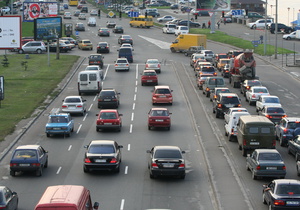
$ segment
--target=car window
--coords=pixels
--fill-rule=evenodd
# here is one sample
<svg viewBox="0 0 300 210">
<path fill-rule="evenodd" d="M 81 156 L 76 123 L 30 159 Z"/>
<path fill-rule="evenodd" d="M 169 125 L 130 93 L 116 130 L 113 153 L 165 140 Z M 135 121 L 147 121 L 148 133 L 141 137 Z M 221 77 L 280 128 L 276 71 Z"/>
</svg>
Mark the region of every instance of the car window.
<svg viewBox="0 0 300 210">
<path fill-rule="evenodd" d="M 263 154 L 259 154 L 258 159 L 259 160 L 282 160 L 281 156 L 279 154 L 275 153 L 261 153 Z"/>
<path fill-rule="evenodd" d="M 154 72 L 144 72 L 144 75 L 147 76 L 155 76 L 157 74 Z"/>
<path fill-rule="evenodd" d="M 80 81 L 87 81 L 88 77 L 87 74 L 80 74 Z"/>
<path fill-rule="evenodd" d="M 270 134 L 271 132 L 271 131 L 270 127 L 262 127 L 261 129 L 261 133 L 264 134 Z"/>
<path fill-rule="evenodd" d="M 265 98 L 265 103 L 279 103 L 279 99 L 277 98 Z"/>
<path fill-rule="evenodd" d="M 81 102 L 80 98 L 68 98 L 64 101 L 67 103 L 72 103 Z"/>
<path fill-rule="evenodd" d="M 127 63 L 127 61 L 125 60 L 118 60 L 117 63 Z"/>
<path fill-rule="evenodd" d="M 113 145 L 91 145 L 89 148 L 88 152 L 90 153 L 97 154 L 108 154 L 115 153 L 115 147 L 114 149 Z"/>
<path fill-rule="evenodd" d="M 182 156 L 179 150 L 156 150 L 155 155 L 154 153 L 154 158 L 182 158 Z"/>
<path fill-rule="evenodd" d="M 300 194 L 300 185 L 288 184 L 281 184 L 277 186 L 276 194 L 289 195 Z"/>
<path fill-rule="evenodd" d="M 283 109 L 278 107 L 279 108 L 275 107 L 270 107 L 267 109 L 267 113 L 284 113 L 284 110 Z"/>
<path fill-rule="evenodd" d="M 112 91 L 101 91 L 100 96 L 113 96 L 116 94 Z"/>
<path fill-rule="evenodd" d="M 259 130 L 258 127 L 250 127 L 249 129 L 249 133 L 252 134 L 257 134 Z"/>
<path fill-rule="evenodd" d="M 294 129 L 300 127 L 300 123 L 296 122 L 288 122 L 287 128 L 290 129 Z"/>
<path fill-rule="evenodd" d="M 168 112 L 164 110 L 153 110 L 151 114 L 153 116 L 168 116 Z"/>
<path fill-rule="evenodd" d="M 17 150 L 14 154 L 13 159 L 36 159 L 37 157 L 36 151 L 35 150 L 31 150 L 27 149 L 29 150 Z"/>
<path fill-rule="evenodd" d="M 97 75 L 95 74 L 89 74 L 89 80 L 92 81 L 97 81 Z"/>
<path fill-rule="evenodd" d="M 49 122 L 52 123 L 67 123 L 68 121 L 68 119 L 64 116 L 54 116 L 50 117 L 50 118 Z"/>
<path fill-rule="evenodd" d="M 156 92 L 158 94 L 170 94 L 170 90 L 168 89 L 157 89 Z"/>
</svg>

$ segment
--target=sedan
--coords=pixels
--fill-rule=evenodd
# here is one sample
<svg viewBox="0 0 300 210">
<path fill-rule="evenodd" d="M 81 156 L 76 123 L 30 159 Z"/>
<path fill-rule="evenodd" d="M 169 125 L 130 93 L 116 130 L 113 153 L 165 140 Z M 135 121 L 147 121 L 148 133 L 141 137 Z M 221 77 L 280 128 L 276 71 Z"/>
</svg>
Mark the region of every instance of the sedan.
<svg viewBox="0 0 300 210">
<path fill-rule="evenodd" d="M 96 9 L 92 9 L 90 13 L 90 16 L 97 16 L 98 15 L 98 11 Z"/>
<path fill-rule="evenodd" d="M 18 209 L 18 194 L 7 187 L 5 186 L 0 186 L 0 209 L 7 210 L 14 210 Z"/>
<path fill-rule="evenodd" d="M 77 114 L 78 113 L 82 115 L 84 115 L 86 111 L 86 100 L 84 99 L 80 96 L 67 96 L 63 101 L 62 108 L 62 112 L 73 114 Z"/>
<path fill-rule="evenodd" d="M 185 161 L 183 155 L 186 151 L 182 151 L 179 147 L 175 146 L 154 146 L 151 150 L 147 150 L 147 154 L 148 152 L 150 154 L 148 162 L 148 166 L 150 177 L 151 178 L 155 178 L 158 176 L 177 176 L 184 180 L 185 176 Z"/>
<path fill-rule="evenodd" d="M 86 14 L 84 13 L 80 13 L 78 17 L 79 20 L 86 20 Z"/>
<path fill-rule="evenodd" d="M 59 52 L 67 52 L 71 50 L 72 48 L 68 45 L 62 42 L 60 42 L 59 45 Z M 52 52 L 56 52 L 57 50 L 57 43 L 55 42 L 50 44 L 49 45 L 49 51 Z"/>
<path fill-rule="evenodd" d="M 247 156 L 246 161 L 246 169 L 252 172 L 252 177 L 255 181 L 258 177 L 271 177 L 284 178 L 286 174 L 286 167 L 282 158 L 279 152 L 275 149 L 256 149 L 252 154 Z"/>
<path fill-rule="evenodd" d="M 112 20 L 110 20 L 106 22 L 106 27 L 109 28 L 114 28 L 116 26 L 116 22 Z"/>
<path fill-rule="evenodd" d="M 110 32 L 108 28 L 100 28 L 98 31 L 98 36 L 110 36 Z"/>
<path fill-rule="evenodd" d="M 190 27 L 200 27 L 200 24 L 196 22 L 189 21 L 185 20 L 178 22 L 178 25 L 184 26 L 188 26 L 188 23 Z"/>
<path fill-rule="evenodd" d="M 167 130 L 170 130 L 171 124 L 171 118 L 170 116 L 171 114 L 167 108 L 151 108 L 149 112 L 148 113 L 148 130 L 150 130 L 153 128 L 167 128 Z"/>
<path fill-rule="evenodd" d="M 245 100 L 249 102 L 249 105 L 254 105 L 259 98 L 259 96 L 264 95 L 270 95 L 268 89 L 266 87 L 262 86 L 252 86 L 246 93 L 246 98 Z"/>
<path fill-rule="evenodd" d="M 245 96 L 246 96 L 246 92 L 253 86 L 262 86 L 261 82 L 258 80 L 244 80 L 244 81 L 241 85 L 241 93 Z"/>
<path fill-rule="evenodd" d="M 108 129 L 114 129 L 119 131 L 120 133 L 122 125 L 122 121 L 121 116 L 124 116 L 117 111 L 119 110 L 112 109 L 108 109 L 106 110 L 100 110 L 99 114 L 96 114 L 97 118 L 96 123 L 96 130 L 97 132 L 101 130 Z"/>
<path fill-rule="evenodd" d="M 158 78 L 157 74 L 155 70 L 144 70 L 142 74 L 141 75 L 141 84 L 142 86 L 145 85 L 151 84 L 158 85 Z"/>
<path fill-rule="evenodd" d="M 72 17 L 71 12 L 65 12 L 63 18 L 66 19 L 71 19 Z"/>
<path fill-rule="evenodd" d="M 110 47 L 108 43 L 106 42 L 99 42 L 97 45 L 97 53 L 109 53 L 110 51 Z"/>
<path fill-rule="evenodd" d="M 11 176 L 15 176 L 17 171 L 18 172 L 25 172 L 29 171 L 31 172 L 35 172 L 36 176 L 41 176 L 42 174 L 43 168 L 47 168 L 48 166 L 48 153 L 42 146 L 38 145 L 21 145 L 23 146 L 18 146 L 14 151 L 12 157 L 10 161 L 10 174 Z"/>
<path fill-rule="evenodd" d="M 264 184 L 263 186 L 262 197 L 263 203 L 269 206 L 269 209 L 295 209 L 295 210 L 300 208 L 300 182 L 299 180 L 287 179 L 276 179 L 274 180 L 268 184 Z"/>
<path fill-rule="evenodd" d="M 113 30 L 113 33 L 124 33 L 124 30 L 122 26 L 118 25 L 116 25 Z"/>
<path fill-rule="evenodd" d="M 175 17 L 168 15 L 166 15 L 160 18 L 157 18 L 157 20 L 158 22 L 171 21 L 175 19 Z"/>
<path fill-rule="evenodd" d="M 161 66 L 159 61 L 157 60 L 159 59 L 148 59 L 145 64 L 146 64 L 145 67 L 146 71 L 147 70 L 151 69 L 156 71 L 157 73 L 161 73 Z"/>
<path fill-rule="evenodd" d="M 133 40 L 130 35 L 123 35 L 119 37 L 118 40 L 118 44 L 122 45 L 124 43 L 128 43 L 132 45 L 133 45 Z"/>
<path fill-rule="evenodd" d="M 264 116 L 271 120 L 274 124 L 280 122 L 282 118 L 287 117 L 287 116 L 283 108 L 282 107 L 274 106 L 264 106 L 259 112 L 259 114 Z"/>
<path fill-rule="evenodd" d="M 127 59 L 128 58 L 118 58 L 116 62 L 115 63 L 115 71 L 126 70 L 124 71 L 129 71 L 130 69 L 130 65 Z"/>
<path fill-rule="evenodd" d="M 118 173 L 120 170 L 120 165 L 122 160 L 121 153 L 121 148 L 123 148 L 123 146 L 118 144 L 117 142 L 110 140 L 94 140 L 84 147 L 88 150 L 85 153 L 83 171 L 86 173 L 95 170 L 104 170 L 113 171 Z"/>
</svg>

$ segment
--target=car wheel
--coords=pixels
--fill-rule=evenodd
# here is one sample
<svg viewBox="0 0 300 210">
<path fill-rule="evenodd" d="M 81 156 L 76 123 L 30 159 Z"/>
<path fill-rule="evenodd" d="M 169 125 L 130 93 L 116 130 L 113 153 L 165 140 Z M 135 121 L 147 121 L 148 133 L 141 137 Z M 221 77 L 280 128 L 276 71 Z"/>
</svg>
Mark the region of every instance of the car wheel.
<svg viewBox="0 0 300 210">
<path fill-rule="evenodd" d="M 115 169 L 115 173 L 119 173 L 120 171 L 120 165 Z"/>
<path fill-rule="evenodd" d="M 19 54 L 23 54 L 24 52 L 21 48 L 18 52 Z"/>
<path fill-rule="evenodd" d="M 148 126 L 148 130 L 151 130 L 151 126 Z"/>
<path fill-rule="evenodd" d="M 100 129 L 96 127 L 96 131 L 99 132 L 100 130 Z"/>
<path fill-rule="evenodd" d="M 149 175 L 151 179 L 153 179 L 157 177 L 155 176 L 150 173 Z"/>
<path fill-rule="evenodd" d="M 296 165 L 297 173 L 298 176 L 300 176 L 300 173 L 298 165 Z"/>
<path fill-rule="evenodd" d="M 291 37 L 288 37 L 285 39 L 290 40 L 291 40 Z"/>
<path fill-rule="evenodd" d="M 170 126 L 166 128 L 168 129 L 166 130 L 170 130 Z"/>
<path fill-rule="evenodd" d="M 225 136 L 228 136 L 228 134 L 225 129 Z"/>
<path fill-rule="evenodd" d="M 48 137 L 50 137 L 50 134 L 48 133 L 45 135 Z"/>
<path fill-rule="evenodd" d="M 89 172 L 89 168 L 88 170 L 84 165 L 83 169 L 84 173 L 88 173 Z"/>
<path fill-rule="evenodd" d="M 41 49 L 37 49 L 36 51 L 39 55 L 40 53 L 41 55 L 42 51 Z"/>
<path fill-rule="evenodd" d="M 265 192 L 264 194 L 263 192 L 262 197 L 263 204 L 267 204 L 266 201 L 265 196 Z"/>
<path fill-rule="evenodd" d="M 181 174 L 180 179 L 185 179 L 185 174 L 183 175 L 182 176 Z"/>
<path fill-rule="evenodd" d="M 16 173 L 15 171 L 10 170 L 10 175 L 14 177 Z"/>
<path fill-rule="evenodd" d="M 206 92 L 206 97 L 209 97 L 210 95 L 210 93 L 208 92 Z"/>
<path fill-rule="evenodd" d="M 242 149 L 242 154 L 245 158 L 247 155 L 247 150 L 243 148 Z"/>
<path fill-rule="evenodd" d="M 217 109 L 216 112 L 216 118 L 219 118 L 219 113 Z"/>
<path fill-rule="evenodd" d="M 71 136 L 71 132 L 64 135 L 67 137 L 70 137 Z"/>
<path fill-rule="evenodd" d="M 289 146 L 288 147 L 288 154 L 292 154 Z"/>
<path fill-rule="evenodd" d="M 42 168 L 41 168 L 37 170 L 36 171 L 36 176 L 40 177 L 41 175 L 42 177 Z"/>
<path fill-rule="evenodd" d="M 47 159 L 45 165 L 44 163 L 44 168 L 47 168 L 48 166 L 48 161 Z"/>
<path fill-rule="evenodd" d="M 252 175 L 252 179 L 255 180 L 257 179 L 257 177 L 254 172 L 253 170 Z"/>
<path fill-rule="evenodd" d="M 242 146 L 238 144 L 238 149 L 241 150 L 242 150 Z"/>
</svg>

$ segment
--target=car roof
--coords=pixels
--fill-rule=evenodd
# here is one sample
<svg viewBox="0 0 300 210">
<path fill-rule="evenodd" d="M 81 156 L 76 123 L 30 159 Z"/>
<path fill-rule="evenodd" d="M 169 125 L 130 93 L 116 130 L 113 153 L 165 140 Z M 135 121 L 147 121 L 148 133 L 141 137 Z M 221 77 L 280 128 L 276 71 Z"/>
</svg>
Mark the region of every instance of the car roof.
<svg viewBox="0 0 300 210">
<path fill-rule="evenodd" d="M 157 72 L 154 70 L 145 70 L 142 72 Z"/>
<path fill-rule="evenodd" d="M 237 97 L 239 96 L 235 93 L 220 93 L 220 96 L 230 96 Z"/>
<path fill-rule="evenodd" d="M 119 60 L 124 60 L 128 61 L 127 58 L 117 58 L 117 62 Z"/>
<path fill-rule="evenodd" d="M 119 112 L 115 109 L 107 109 L 103 110 L 100 110 L 100 113 L 105 112 Z"/>
<path fill-rule="evenodd" d="M 147 63 L 149 61 L 158 61 L 158 59 L 147 59 Z"/>
<path fill-rule="evenodd" d="M 166 85 L 158 85 L 160 86 L 156 86 L 153 88 L 158 89 L 162 88 L 166 89 L 170 89 L 170 87 Z"/>
<path fill-rule="evenodd" d="M 18 146 L 16 149 L 16 150 L 23 149 L 36 149 L 40 147 L 40 145 L 20 145 L 22 146 Z"/>
<path fill-rule="evenodd" d="M 151 108 L 151 110 L 164 110 L 168 111 L 168 109 L 166 108 Z"/>
<path fill-rule="evenodd" d="M 114 144 L 115 141 L 111 140 L 92 140 L 90 143 L 90 145 L 104 144 L 109 145 Z"/>
<path fill-rule="evenodd" d="M 259 97 L 263 98 L 280 98 L 278 96 L 270 95 L 263 95 Z"/>
<path fill-rule="evenodd" d="M 65 99 L 70 98 L 81 98 L 81 96 L 69 96 L 65 97 Z"/>
<path fill-rule="evenodd" d="M 154 146 L 154 148 L 153 146 L 154 150 L 182 150 L 177 146 L 170 146 L 158 145 L 160 146 Z"/>
<path fill-rule="evenodd" d="M 268 89 L 264 86 L 253 86 L 250 88 L 254 89 L 261 88 L 259 89 L 263 88 Z"/>
<path fill-rule="evenodd" d="M 272 181 L 276 182 L 274 183 L 281 184 L 299 184 L 300 186 L 300 181 L 299 180 L 291 179 L 276 179 Z"/>
<path fill-rule="evenodd" d="M 286 117 L 282 119 L 286 119 L 288 121 L 299 121 L 300 123 L 300 117 Z"/>
<path fill-rule="evenodd" d="M 279 155 L 279 152 L 275 149 L 256 149 L 254 150 L 260 153 L 278 153 Z"/>
<path fill-rule="evenodd" d="M 249 111 L 247 109 L 242 107 L 240 108 L 235 107 L 231 107 L 231 108 L 228 109 L 231 110 L 244 110 Z"/>
</svg>

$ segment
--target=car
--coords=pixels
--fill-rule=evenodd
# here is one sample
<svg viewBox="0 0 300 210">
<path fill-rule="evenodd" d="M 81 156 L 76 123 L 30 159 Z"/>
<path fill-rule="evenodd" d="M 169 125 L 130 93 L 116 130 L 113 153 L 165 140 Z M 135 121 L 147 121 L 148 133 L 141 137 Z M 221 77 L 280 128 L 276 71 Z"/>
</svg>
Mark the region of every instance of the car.
<svg viewBox="0 0 300 210">
<path fill-rule="evenodd" d="M 21 50 L 20 48 L 18 52 L 19 54 L 30 53 L 35 53 L 40 54 L 47 51 L 46 45 L 45 45 L 43 41 L 30 41 L 28 42 L 21 47 Z"/>
<path fill-rule="evenodd" d="M 255 19 L 259 19 L 264 18 L 264 16 L 256 12 L 248 12 L 247 17 L 250 18 Z"/>
<path fill-rule="evenodd" d="M 293 28 L 281 23 L 277 23 L 277 28 L 277 32 L 285 33 L 289 34 L 295 30 Z M 275 25 L 276 23 L 271 23 L 269 27 L 270 33 L 273 34 L 275 33 Z"/>
<path fill-rule="evenodd" d="M 229 120 L 234 112 L 247 112 L 249 111 L 245 108 L 241 107 L 231 107 L 233 108 L 229 108 L 224 114 L 224 120 L 226 124 L 227 122 L 228 124 Z"/>
<path fill-rule="evenodd" d="M 89 65 L 99 65 L 101 69 L 103 68 L 104 64 L 104 56 L 101 54 L 90 54 L 88 57 L 88 61 Z"/>
<path fill-rule="evenodd" d="M 90 16 L 97 16 L 98 15 L 98 11 L 96 9 L 92 9 L 90 13 Z"/>
<path fill-rule="evenodd" d="M 226 58 L 227 59 L 219 59 L 219 60 L 216 67 L 217 67 L 217 69 L 221 72 L 223 72 L 223 70 L 226 64 L 230 64 L 231 60 L 230 62 L 230 59 Z"/>
<path fill-rule="evenodd" d="M 193 53 L 190 57 L 190 67 L 191 65 L 194 69 L 195 64 L 199 58 L 200 59 L 205 60 L 205 58 L 203 54 L 195 53 Z"/>
<path fill-rule="evenodd" d="M 202 60 L 204 59 L 199 59 L 195 62 L 194 67 L 194 71 L 197 73 L 198 73 L 198 74 L 195 74 L 197 76 L 199 74 L 200 71 L 203 66 L 205 66 L 212 67 L 212 63 L 211 62 L 207 62 L 205 58 L 205 61 Z M 203 56 L 205 55 L 201 54 L 199 54 Z"/>
<path fill-rule="evenodd" d="M 203 84 L 205 81 L 207 77 L 213 77 L 213 74 L 201 74 L 201 75 L 199 74 L 196 80 L 197 86 L 199 89 L 200 90 L 204 89 L 203 88 Z"/>
<path fill-rule="evenodd" d="M 7 14 L 10 13 L 11 10 L 9 6 L 6 6 L 2 7 L 2 10 L 3 14 Z"/>
<path fill-rule="evenodd" d="M 71 19 L 72 17 L 71 12 L 65 12 L 63 18 L 66 19 Z"/>
<path fill-rule="evenodd" d="M 77 9 L 80 9 L 80 12 L 83 6 L 82 4 L 78 4 L 77 7 Z"/>
<path fill-rule="evenodd" d="M 60 39 L 59 42 L 62 43 L 67 44 L 65 45 L 69 46 L 69 47 L 71 51 L 74 47 L 75 49 L 76 44 L 75 46 L 75 43 L 73 43 L 70 41 L 66 39 Z"/>
<path fill-rule="evenodd" d="M 73 12 L 73 16 L 78 17 L 81 12 L 79 11 L 81 10 L 76 10 Z"/>
<path fill-rule="evenodd" d="M 172 105 L 173 103 L 173 98 L 172 94 L 173 90 L 171 90 L 169 86 L 165 85 L 158 85 L 157 87 L 156 85 L 152 91 L 151 90 L 152 94 L 152 105 L 159 104 L 167 104 Z"/>
<path fill-rule="evenodd" d="M 120 132 L 122 127 L 122 121 L 121 116 L 124 116 L 117 111 L 119 110 L 113 109 L 103 109 L 101 110 L 100 110 L 99 114 L 96 114 L 97 118 L 96 123 L 96 130 L 97 132 L 102 131 L 106 129 L 111 129 L 116 130 Z"/>
<path fill-rule="evenodd" d="M 110 44 L 109 46 L 108 42 L 99 42 L 97 45 L 97 53 L 109 53 L 110 51 Z"/>
<path fill-rule="evenodd" d="M 167 108 L 151 108 L 149 112 L 148 113 L 148 130 L 150 130 L 154 128 L 165 128 L 168 130 L 170 130 L 171 124 L 171 118 L 170 116 L 171 114 Z"/>
<path fill-rule="evenodd" d="M 119 33 L 123 34 L 124 32 L 124 30 L 122 26 L 120 25 L 116 25 L 113 29 L 113 33 Z"/>
<path fill-rule="evenodd" d="M 37 176 L 42 176 L 43 169 L 48 167 L 48 151 L 47 151 L 40 145 L 23 145 L 19 146 L 13 151 L 11 160 L 10 161 L 10 175 L 15 177 L 17 172 L 35 172 L 36 177 Z"/>
<path fill-rule="evenodd" d="M 155 2 L 154 2 L 150 4 L 147 4 L 147 7 L 157 7 L 162 6 L 162 4 Z"/>
<path fill-rule="evenodd" d="M 259 115 L 260 115 L 264 116 L 271 120 L 274 124 L 279 123 L 282 118 L 287 117 L 287 116 L 284 110 L 280 105 L 280 107 L 276 106 L 265 106 L 259 111 Z"/>
<path fill-rule="evenodd" d="M 218 63 L 220 59 L 227 59 L 228 57 L 229 56 L 225 53 L 217 53 L 219 54 L 215 54 L 213 61 L 213 63 L 216 67 L 217 66 L 217 62 Z"/>
<path fill-rule="evenodd" d="M 141 75 L 141 84 L 142 86 L 151 84 L 158 85 L 158 78 L 157 74 L 155 70 L 144 70 L 142 74 Z"/>
<path fill-rule="evenodd" d="M 213 113 L 215 113 L 216 118 L 224 118 L 224 114 L 226 113 L 229 108 L 236 107 L 241 107 L 241 101 L 237 94 L 233 93 L 219 93 L 219 94 L 215 100 L 211 100 L 213 101 Z"/>
<path fill-rule="evenodd" d="M 74 130 L 74 122 L 70 114 L 68 113 L 61 113 L 57 110 L 51 110 L 48 121 L 45 127 L 46 136 L 49 137 L 52 135 L 63 135 L 69 137 Z"/>
<path fill-rule="evenodd" d="M 276 138 L 280 140 L 279 141 L 281 146 L 286 146 L 288 143 L 288 141 L 293 139 L 298 135 L 300 134 L 300 117 L 285 117 L 284 119 L 283 117 L 279 123 L 275 125 L 275 128 Z"/>
<path fill-rule="evenodd" d="M 298 135 L 292 139 L 289 140 L 287 146 L 288 144 L 288 153 L 294 155 L 296 160 L 296 161 L 300 161 L 300 135 Z"/>
<path fill-rule="evenodd" d="M 78 17 L 79 20 L 86 20 L 86 14 L 81 12 Z"/>
<path fill-rule="evenodd" d="M 157 60 L 159 59 L 147 59 L 147 60 L 145 64 L 145 69 L 147 70 L 151 69 L 156 71 L 157 73 L 161 73 L 161 66 L 159 61 Z"/>
<path fill-rule="evenodd" d="M 127 43 L 123 43 L 120 47 L 121 48 L 131 48 L 132 51 L 134 51 L 134 49 L 131 44 Z"/>
<path fill-rule="evenodd" d="M 98 31 L 98 36 L 110 36 L 110 32 L 108 28 L 100 28 Z"/>
<path fill-rule="evenodd" d="M 220 19 L 223 23 L 225 21 L 227 23 L 232 23 L 232 16 L 230 15 L 224 15 L 224 17 L 221 16 Z"/>
<path fill-rule="evenodd" d="M 231 115 L 230 115 L 228 120 L 224 122 L 226 123 L 224 124 L 225 132 L 225 136 L 229 137 L 228 138 L 228 141 L 237 141 L 237 137 L 238 133 L 237 127 L 239 120 L 241 116 L 246 116 L 251 114 L 248 112 L 241 112 L 235 111 L 234 113 L 233 111 Z M 225 113 L 226 114 L 228 111 Z M 230 109 L 232 109 L 231 107 Z"/>
<path fill-rule="evenodd" d="M 246 159 L 246 168 L 247 170 L 252 172 L 252 179 L 256 180 L 257 178 L 264 177 L 273 177 L 277 178 L 284 179 L 286 174 L 286 167 L 284 162 L 279 152 L 275 149 L 255 149 L 250 156 L 250 154 L 249 154 Z"/>
<path fill-rule="evenodd" d="M 59 52 L 67 52 L 71 50 L 72 48 L 68 45 L 62 42 L 59 42 Z M 57 50 L 57 42 L 52 42 L 54 43 L 49 44 L 49 51 L 52 52 L 56 52 Z"/>
<path fill-rule="evenodd" d="M 252 86 L 246 93 L 246 101 L 248 101 L 250 106 L 251 105 L 252 105 L 256 103 L 256 102 L 259 98 L 259 96 L 264 95 L 270 95 L 268 89 L 266 87 L 262 86 Z"/>
<path fill-rule="evenodd" d="M 106 22 L 106 27 L 109 28 L 114 28 L 116 26 L 116 22 L 112 20 L 110 20 Z"/>
<path fill-rule="evenodd" d="M 184 55 L 186 56 L 190 56 L 195 53 L 200 53 L 202 49 L 203 51 L 205 48 L 203 47 L 205 46 L 192 46 L 188 48 L 189 49 L 183 51 Z"/>
<path fill-rule="evenodd" d="M 19 201 L 18 194 L 6 186 L 0 186 L 0 198 L 1 204 L 0 202 L 0 207 L 5 210 L 14 210 L 18 209 L 18 203 Z"/>
<path fill-rule="evenodd" d="M 206 60 L 210 62 L 213 62 L 213 60 L 215 56 L 215 55 L 212 50 L 203 50 L 199 52 L 199 53 L 204 55 Z"/>
<path fill-rule="evenodd" d="M 133 40 L 130 35 L 121 35 L 118 39 L 118 44 L 122 45 L 124 43 L 131 43 L 129 44 L 133 45 Z"/>
<path fill-rule="evenodd" d="M 83 116 L 85 114 L 86 110 L 86 100 L 84 99 L 80 96 L 67 96 L 63 101 L 63 103 L 61 107 L 61 111 L 64 113 L 76 114 L 78 113 L 82 115 Z"/>
<path fill-rule="evenodd" d="M 115 90 L 117 89 L 111 88 L 106 88 L 101 90 L 98 96 L 97 102 L 98 104 L 98 108 L 118 108 L 120 104 L 120 96 L 119 98 L 120 93 Z"/>
<path fill-rule="evenodd" d="M 85 27 L 83 23 L 76 23 L 75 26 L 75 31 L 85 31 Z"/>
<path fill-rule="evenodd" d="M 88 13 L 88 7 L 86 6 L 82 6 L 81 9 L 81 13 Z"/>
<path fill-rule="evenodd" d="M 231 93 L 230 89 L 226 87 L 222 87 L 220 88 L 215 88 L 214 90 L 210 95 L 210 101 L 216 100 L 219 94 L 222 93 Z"/>
<path fill-rule="evenodd" d="M 147 16 L 158 17 L 160 16 L 160 13 L 157 11 L 148 11 L 147 14 Z"/>
<path fill-rule="evenodd" d="M 267 29 L 268 27 L 272 22 L 273 24 L 273 20 L 271 19 L 258 19 L 257 21 L 248 23 L 247 26 L 251 29 L 261 28 L 265 28 L 267 24 Z"/>
<path fill-rule="evenodd" d="M 104 75 L 103 70 L 101 69 L 99 65 L 88 65 L 85 69 L 85 71 L 97 71 L 98 72 L 101 79 L 102 81 L 104 77 Z"/>
<path fill-rule="evenodd" d="M 107 171 L 112 171 L 118 173 L 119 173 L 122 160 L 122 156 L 121 149 L 123 146 L 118 144 L 116 141 L 112 140 L 92 140 L 89 144 L 85 146 L 86 150 L 84 157 L 84 161 L 83 168 L 84 173 L 87 173 L 91 171 L 100 171 L 104 170 Z"/>
<path fill-rule="evenodd" d="M 175 9 L 179 9 L 179 5 L 177 4 L 173 4 L 170 6 L 171 7 L 169 8 L 174 10 Z"/>
<path fill-rule="evenodd" d="M 94 17 L 89 17 L 87 25 L 90 26 L 95 27 L 96 25 L 96 18 Z"/>
<path fill-rule="evenodd" d="M 197 77 L 198 75 L 205 74 L 212 74 L 213 76 L 217 76 L 217 72 L 215 67 L 213 66 L 206 66 L 204 65 L 200 67 L 196 67 L 196 71 L 195 76 Z"/>
<path fill-rule="evenodd" d="M 280 107 L 282 106 L 278 97 L 277 96 L 269 95 L 270 96 L 263 95 L 265 96 L 260 96 L 259 98 L 256 102 L 256 112 L 258 112 L 262 110 L 264 106 L 276 106 Z"/>
<path fill-rule="evenodd" d="M 185 151 L 183 151 L 177 146 L 165 146 L 161 145 L 163 146 L 154 146 L 151 150 L 147 150 L 147 153 L 149 153 L 148 166 L 150 178 L 155 178 L 159 176 L 175 176 L 184 179 L 186 175 L 185 158 L 184 160 L 183 154 L 185 154 Z"/>
<path fill-rule="evenodd" d="M 225 78 L 229 78 L 230 74 L 230 64 L 226 64 L 222 70 L 221 75 Z"/>
<path fill-rule="evenodd" d="M 63 4 L 64 9 L 69 9 L 69 5 L 66 3 Z"/>
<path fill-rule="evenodd" d="M 218 77 L 214 76 L 212 77 L 207 77 L 202 86 L 202 90 L 203 94 L 207 97 L 210 97 L 211 92 L 214 91 L 215 88 L 220 87 L 225 87 L 225 81 L 223 77 Z"/>
<path fill-rule="evenodd" d="M 183 21 L 179 21 L 178 24 L 180 26 L 188 26 L 189 25 L 191 27 L 200 27 L 200 24 L 198 22 L 194 22 L 186 20 L 181 20 Z"/>
<path fill-rule="evenodd" d="M 199 11 L 195 11 L 194 14 L 195 15 L 200 16 L 203 17 L 201 16 L 205 16 L 209 17 L 210 16 L 208 11 L 204 10 L 197 10 Z"/>
<path fill-rule="evenodd" d="M 175 31 L 174 35 L 177 36 L 183 34 L 188 34 L 189 32 L 189 28 L 187 26 L 183 26 L 177 25 Z"/>
<path fill-rule="evenodd" d="M 123 71 L 121 70 L 129 71 L 130 69 L 130 65 L 127 59 L 128 58 L 118 58 L 115 62 L 115 71 Z"/>
<path fill-rule="evenodd" d="M 82 39 L 84 40 L 80 40 L 78 43 L 78 49 L 87 50 L 85 49 L 92 50 L 93 50 L 93 46 L 92 42 L 88 39 Z"/>
<path fill-rule="evenodd" d="M 166 15 L 160 18 L 157 18 L 157 21 L 160 22 L 171 21 L 175 19 L 175 17 L 168 15 Z"/>
<path fill-rule="evenodd" d="M 292 33 L 283 35 L 283 39 L 287 40 L 296 39 L 296 33 L 298 32 L 295 31 L 293 32 Z"/>
<path fill-rule="evenodd" d="M 61 40 L 60 41 L 69 41 L 72 45 L 73 43 L 72 47 L 73 49 L 73 44 L 75 48 L 77 44 L 78 46 L 78 42 L 74 39 L 71 37 L 63 37 L 59 39 Z M 68 44 L 66 42 L 64 43 Z"/>
<path fill-rule="evenodd" d="M 269 209 L 299 209 L 300 207 L 300 182 L 299 180 L 289 179 L 275 179 L 268 184 L 264 184 L 263 186 L 262 195 L 262 200 L 264 204 L 268 205 Z"/>
<path fill-rule="evenodd" d="M 245 51 L 241 50 L 230 50 L 227 54 L 228 58 L 233 58 L 239 55 L 240 54 L 241 54 Z"/>
<path fill-rule="evenodd" d="M 245 96 L 246 96 L 246 92 L 253 86 L 262 86 L 261 82 L 258 80 L 244 80 L 241 84 L 241 93 Z"/>
</svg>

